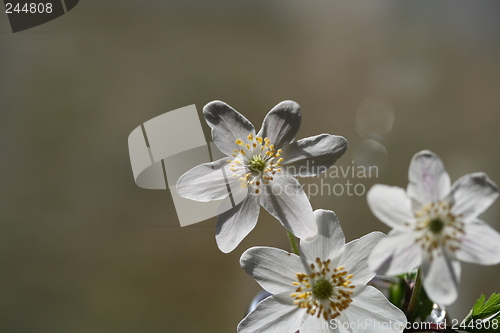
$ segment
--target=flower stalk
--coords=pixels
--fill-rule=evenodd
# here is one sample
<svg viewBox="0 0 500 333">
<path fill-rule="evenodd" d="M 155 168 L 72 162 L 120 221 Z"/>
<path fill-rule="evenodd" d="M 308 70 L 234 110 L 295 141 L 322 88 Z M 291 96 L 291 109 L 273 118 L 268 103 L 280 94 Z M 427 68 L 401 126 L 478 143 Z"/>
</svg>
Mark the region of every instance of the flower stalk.
<svg viewBox="0 0 500 333">
<path fill-rule="evenodd" d="M 296 237 L 289 231 L 287 231 L 287 233 L 288 237 L 292 252 L 297 255 L 300 255 L 300 252 Z"/>
<path fill-rule="evenodd" d="M 411 296 L 409 305 L 407 311 L 407 316 L 411 321 L 415 320 L 416 316 L 415 313 L 416 305 L 417 305 L 420 293 L 420 289 L 422 288 L 422 283 L 421 270 L 419 267 L 417 274 L 414 287 L 413 288 Z"/>
</svg>

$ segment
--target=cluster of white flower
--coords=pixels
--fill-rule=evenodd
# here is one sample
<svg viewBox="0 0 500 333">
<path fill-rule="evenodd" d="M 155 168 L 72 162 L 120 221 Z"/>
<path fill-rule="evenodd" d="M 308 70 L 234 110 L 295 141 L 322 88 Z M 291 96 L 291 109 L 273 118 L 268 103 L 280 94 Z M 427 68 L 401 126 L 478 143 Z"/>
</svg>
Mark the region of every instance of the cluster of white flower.
<svg viewBox="0 0 500 333">
<path fill-rule="evenodd" d="M 423 277 L 423 285 L 429 298 L 436 303 L 447 305 L 456 300 L 461 261 L 490 265 L 500 263 L 500 234 L 476 217 L 491 205 L 498 195 L 498 188 L 485 174 L 477 173 L 464 176 L 452 186 L 441 161 L 435 154 L 425 151 L 416 154 L 410 164 L 408 190 L 377 184 L 368 193 L 368 203 L 376 217 L 394 229 L 387 236 L 377 231 L 346 244 L 338 219 L 331 210 L 313 210 L 296 177 L 316 176 L 319 170 L 328 170 L 347 149 L 347 142 L 343 137 L 325 134 L 294 141 L 301 122 L 300 108 L 297 103 L 290 101 L 281 102 L 268 113 L 260 131 L 256 133 L 254 127 L 245 117 L 223 102 L 215 101 L 204 107 L 204 115 L 211 129 L 214 142 L 227 158 L 198 166 L 185 173 L 178 181 L 177 188 L 180 195 L 193 200 L 206 201 L 221 199 L 228 195 L 225 184 L 219 184 L 219 173 L 222 168 L 238 186 L 236 191 L 245 191 L 247 197 L 234 208 L 220 215 L 217 222 L 216 239 L 220 251 L 231 252 L 255 226 L 261 205 L 290 232 L 300 239 L 300 253 L 296 254 L 270 247 L 253 247 L 244 252 L 241 258 L 241 265 L 271 296 L 262 301 L 238 324 L 238 332 L 312 333 L 317 332 L 402 332 L 407 323 L 407 316 L 378 290 L 367 284 L 376 274 L 397 275 L 410 272 L 419 267 Z M 275 187 L 296 189 L 292 193 L 283 191 L 276 195 Z M 353 327 L 352 323 L 368 321 L 373 324 Z"/>
</svg>

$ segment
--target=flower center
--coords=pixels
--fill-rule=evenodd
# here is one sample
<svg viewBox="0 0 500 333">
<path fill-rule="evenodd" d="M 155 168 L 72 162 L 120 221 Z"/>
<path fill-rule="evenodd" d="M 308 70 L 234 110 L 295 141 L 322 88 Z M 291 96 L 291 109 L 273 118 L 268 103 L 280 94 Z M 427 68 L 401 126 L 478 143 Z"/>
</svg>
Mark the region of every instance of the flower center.
<svg viewBox="0 0 500 333">
<path fill-rule="evenodd" d="M 275 174 L 282 171 L 281 164 L 283 160 L 281 157 L 282 149 L 275 150 L 275 148 L 268 138 L 256 137 L 250 133 L 245 140 L 239 139 L 234 142 L 240 148 L 233 150 L 233 160 L 226 161 L 231 164 L 230 170 L 233 171 L 233 177 L 238 177 L 241 182 L 241 187 L 246 187 L 251 186 L 254 193 L 259 193 L 261 184 L 267 184 L 272 181 Z"/>
<path fill-rule="evenodd" d="M 429 222 L 428 227 L 431 232 L 435 234 L 439 234 L 444 228 L 445 224 L 438 218 L 436 219 L 434 219 Z"/>
<path fill-rule="evenodd" d="M 442 202 L 427 204 L 418 212 L 415 215 L 417 222 L 415 229 L 419 236 L 416 238 L 416 242 L 420 243 L 421 247 L 428 252 L 431 253 L 439 247 L 443 246 L 452 251 L 456 251 L 460 248 L 461 237 L 464 233 L 463 222 L 456 220 L 462 216 L 456 216 L 451 213 L 452 204 L 448 203 Z"/>
<path fill-rule="evenodd" d="M 266 161 L 263 160 L 261 156 L 253 156 L 249 162 L 249 169 L 254 172 L 262 173 L 264 170 L 266 166 Z"/>
<path fill-rule="evenodd" d="M 347 308 L 352 301 L 351 296 L 355 287 L 350 283 L 353 276 L 348 274 L 343 267 L 339 267 L 332 270 L 329 269 L 330 260 L 322 261 L 317 257 L 316 264 L 312 263 L 311 266 L 312 274 L 300 273 L 296 274 L 298 282 L 292 282 L 297 288 L 294 293 L 290 295 L 294 299 L 294 304 L 301 308 L 307 309 L 307 313 L 318 316 L 317 318 L 323 317 L 327 321 L 338 317 L 343 310 Z"/>
<path fill-rule="evenodd" d="M 319 279 L 321 280 L 317 280 L 312 288 L 312 295 L 318 299 L 324 300 L 330 298 L 333 293 L 333 288 L 332 284 L 328 281 L 324 279 Z"/>
</svg>

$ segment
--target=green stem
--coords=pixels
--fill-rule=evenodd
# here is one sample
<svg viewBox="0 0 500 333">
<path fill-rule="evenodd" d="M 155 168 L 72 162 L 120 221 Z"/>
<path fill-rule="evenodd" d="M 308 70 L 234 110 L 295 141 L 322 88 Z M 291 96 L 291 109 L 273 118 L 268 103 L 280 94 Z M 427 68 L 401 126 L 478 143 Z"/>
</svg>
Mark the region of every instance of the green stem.
<svg viewBox="0 0 500 333">
<path fill-rule="evenodd" d="M 412 320 L 416 319 L 414 315 L 414 312 L 418 301 L 420 290 L 422 286 L 421 270 L 419 267 L 417 274 L 416 280 L 412 293 L 410 300 L 410 301 L 407 312 L 408 316 L 408 318 Z"/>
<path fill-rule="evenodd" d="M 296 237 L 289 231 L 287 231 L 288 238 L 291 246 L 292 252 L 298 255 L 300 255 L 299 248 Z"/>
</svg>

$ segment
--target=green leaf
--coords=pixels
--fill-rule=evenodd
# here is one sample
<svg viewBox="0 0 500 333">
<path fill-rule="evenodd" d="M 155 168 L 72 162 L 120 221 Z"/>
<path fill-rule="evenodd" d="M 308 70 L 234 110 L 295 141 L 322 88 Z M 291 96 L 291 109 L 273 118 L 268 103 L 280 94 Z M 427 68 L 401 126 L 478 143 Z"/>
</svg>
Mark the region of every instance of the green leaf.
<svg viewBox="0 0 500 333">
<path fill-rule="evenodd" d="M 414 319 L 420 318 L 422 320 L 420 321 L 425 321 L 433 309 L 433 307 L 434 303 L 429 299 L 424 289 L 425 288 L 421 288 L 418 299 L 416 308 L 415 310 L 415 314 L 416 314 Z"/>
<path fill-rule="evenodd" d="M 477 300 L 472 309 L 464 320 L 463 320 L 461 325 L 467 326 L 467 332 L 482 333 L 489 333 L 500 332 L 500 294 L 495 293 L 487 300 L 484 294 Z"/>
<path fill-rule="evenodd" d="M 480 319 L 486 318 L 495 314 L 500 311 L 500 294 L 494 293 L 487 301 L 485 296 L 483 293 L 481 296 L 476 302 L 472 310 L 472 314 L 471 318 Z"/>
</svg>

